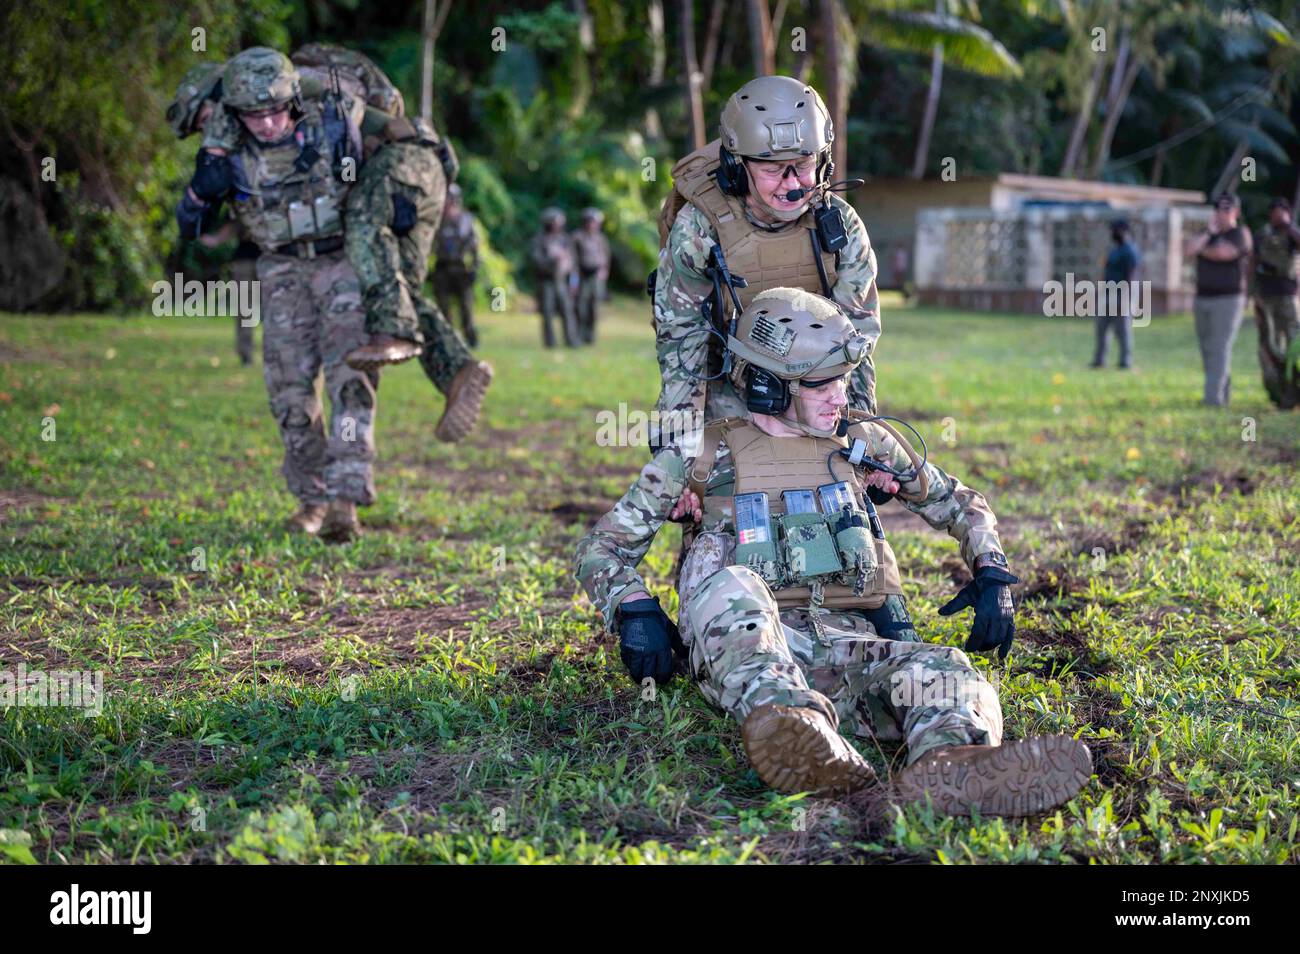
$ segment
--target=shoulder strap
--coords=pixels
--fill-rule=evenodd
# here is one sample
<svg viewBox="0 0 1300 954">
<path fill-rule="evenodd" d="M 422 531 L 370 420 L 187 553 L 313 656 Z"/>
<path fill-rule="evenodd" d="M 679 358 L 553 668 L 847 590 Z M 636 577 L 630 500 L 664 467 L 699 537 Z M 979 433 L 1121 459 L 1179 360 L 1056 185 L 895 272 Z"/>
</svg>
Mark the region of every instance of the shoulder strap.
<svg viewBox="0 0 1300 954">
<path fill-rule="evenodd" d="M 700 454 L 692 464 L 687 474 L 689 488 L 703 502 L 707 488 L 707 482 L 715 460 L 719 442 L 726 438 L 727 432 L 748 422 L 742 418 L 735 417 L 722 419 L 706 424 L 703 434 Z"/>
</svg>

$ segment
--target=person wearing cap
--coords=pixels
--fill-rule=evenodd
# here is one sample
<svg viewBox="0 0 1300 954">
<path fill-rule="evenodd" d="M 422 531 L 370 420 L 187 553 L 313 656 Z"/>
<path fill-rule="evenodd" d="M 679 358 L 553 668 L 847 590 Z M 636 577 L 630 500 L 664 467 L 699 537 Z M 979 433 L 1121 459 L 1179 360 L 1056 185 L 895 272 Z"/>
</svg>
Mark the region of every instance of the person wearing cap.
<svg viewBox="0 0 1300 954">
<path fill-rule="evenodd" d="M 599 303 L 603 300 L 610 267 L 610 250 L 609 243 L 602 230 L 604 215 L 599 209 L 589 207 L 582 210 L 579 228 L 572 232 L 571 239 L 576 255 L 578 285 L 576 299 L 576 317 L 580 341 L 584 344 L 594 344 Z"/>
<path fill-rule="evenodd" d="M 1240 202 L 1235 194 L 1225 193 L 1216 199 L 1209 229 L 1186 242 L 1185 254 L 1196 259 L 1196 291 L 1193 310 L 1205 377 L 1203 403 L 1209 406 L 1225 406 L 1229 403 L 1232 348 L 1243 317 L 1253 242 L 1249 229 L 1239 222 Z"/>
<path fill-rule="evenodd" d="M 537 296 L 542 322 L 543 340 L 546 348 L 555 347 L 555 338 L 552 326 L 552 317 L 558 310 L 565 346 L 575 347 L 579 341 L 572 297 L 569 290 L 569 278 L 575 267 L 575 250 L 570 237 L 565 230 L 565 214 L 557 207 L 548 207 L 541 212 L 541 230 L 535 234 L 531 244 L 529 258 L 537 285 Z"/>
<path fill-rule="evenodd" d="M 1297 314 L 1297 278 L 1300 273 L 1300 230 L 1293 224 L 1290 204 L 1285 198 L 1276 197 L 1270 202 L 1268 222 L 1261 228 L 1255 256 L 1255 315 L 1259 335 L 1258 353 L 1263 383 L 1270 398 L 1280 409 L 1292 409 L 1300 402 L 1300 319 Z"/>
<path fill-rule="evenodd" d="M 474 289 L 479 261 L 478 241 L 473 215 L 465 209 L 462 188 L 453 183 L 448 191 L 446 208 L 436 234 L 434 245 L 436 260 L 433 275 L 433 284 L 439 308 L 449 322 L 453 320 L 453 307 L 458 307 L 465 339 L 471 348 L 478 347 L 478 336 L 474 320 Z"/>
<path fill-rule="evenodd" d="M 1130 282 L 1139 264 L 1139 255 L 1131 240 L 1131 229 L 1126 219 L 1121 218 L 1110 222 L 1112 245 L 1105 262 L 1103 278 L 1107 282 Z M 1119 343 L 1119 369 L 1131 368 L 1132 344 L 1132 314 L 1125 313 L 1120 315 L 1099 314 L 1095 320 L 1096 342 L 1091 368 L 1102 368 L 1105 364 L 1109 335 L 1113 332 Z M 1127 303 L 1133 296 L 1123 295 L 1114 298 Z"/>
<path fill-rule="evenodd" d="M 903 602 L 900 570 L 873 508 L 893 498 L 955 539 L 973 579 L 939 613 L 947 616 L 972 606 L 976 612 L 966 650 L 1008 652 L 1015 630 L 1010 571 L 985 498 L 919 455 L 891 426 L 847 409 L 850 377 L 866 358 L 870 343 L 835 302 L 804 290 L 776 287 L 758 294 L 740 316 L 726 345 L 734 359 L 729 380 L 746 402 L 746 416 L 711 423 L 694 458 L 669 443 L 647 464 L 634 484 L 577 546 L 574 572 L 609 629 L 619 640 L 621 657 L 634 681 L 670 682 L 677 657 L 685 657 L 704 698 L 739 722 L 745 752 L 763 782 L 783 792 L 838 792 L 874 785 L 876 773 L 838 730 L 862 739 L 905 743 L 905 767 L 892 779 L 895 792 L 906 801 L 930 800 L 940 813 L 1036 814 L 1071 798 L 1091 775 L 1087 746 L 1061 735 L 1004 742 L 999 697 L 961 649 L 920 642 L 909 623 L 901 633 L 889 604 Z M 681 498 L 691 500 L 689 542 L 678 583 L 680 631 L 653 597 L 636 568 Z"/>
<path fill-rule="evenodd" d="M 768 287 L 799 287 L 836 300 L 869 343 L 871 352 L 852 374 L 849 398 L 853 408 L 875 412 L 875 345 L 881 331 L 876 255 L 862 221 L 851 205 L 830 189 L 836 182 L 831 148 L 838 132 L 818 91 L 792 76 L 762 76 L 745 84 L 728 99 L 720 116 L 718 138 L 678 161 L 672 170 L 673 188 L 662 207 L 659 222 L 661 255 L 649 281 L 662 386 L 650 435 L 651 450 L 688 437 L 706 421 L 738 413 L 743 407 L 730 383 L 718 374 L 720 312 L 730 311 L 730 301 L 717 302 L 711 260 L 715 248 L 721 251 L 731 274 L 746 281 L 737 291 L 742 307 Z"/>
</svg>

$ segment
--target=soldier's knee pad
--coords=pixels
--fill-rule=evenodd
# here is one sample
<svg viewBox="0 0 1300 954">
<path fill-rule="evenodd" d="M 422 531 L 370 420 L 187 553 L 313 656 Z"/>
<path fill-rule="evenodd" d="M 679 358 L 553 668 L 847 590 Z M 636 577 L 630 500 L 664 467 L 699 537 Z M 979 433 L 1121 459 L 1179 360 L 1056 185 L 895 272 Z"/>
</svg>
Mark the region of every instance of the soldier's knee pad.
<svg viewBox="0 0 1300 954">
<path fill-rule="evenodd" d="M 373 408 L 375 401 L 374 391 L 368 380 L 362 377 L 355 377 L 344 383 L 339 393 L 339 399 L 342 406 L 350 410 L 367 410 Z"/>
</svg>

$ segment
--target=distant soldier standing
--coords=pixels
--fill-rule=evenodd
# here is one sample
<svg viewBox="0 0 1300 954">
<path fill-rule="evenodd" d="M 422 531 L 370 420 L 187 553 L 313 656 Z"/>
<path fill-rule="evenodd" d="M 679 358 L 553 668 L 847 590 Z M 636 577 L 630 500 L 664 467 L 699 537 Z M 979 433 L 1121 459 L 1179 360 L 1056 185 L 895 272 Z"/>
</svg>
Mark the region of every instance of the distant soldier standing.
<svg viewBox="0 0 1300 954">
<path fill-rule="evenodd" d="M 537 295 L 541 314 L 544 345 L 549 348 L 556 344 L 552 326 L 552 316 L 558 309 L 562 326 L 565 345 L 570 347 L 577 346 L 578 336 L 572 300 L 568 287 L 568 281 L 575 268 L 575 256 L 573 244 L 565 230 L 565 216 L 559 208 L 547 207 L 541 214 L 542 230 L 535 235 L 530 250 L 530 260 L 537 283 Z"/>
<path fill-rule="evenodd" d="M 588 207 L 582 211 L 580 227 L 572 233 L 571 238 L 576 251 L 579 281 L 576 305 L 577 319 L 580 341 L 584 344 L 594 343 L 599 304 L 603 300 L 610 267 L 610 250 L 609 243 L 602 230 L 604 215 L 599 209 Z"/>
<path fill-rule="evenodd" d="M 1205 373 L 1203 404 L 1210 406 L 1227 406 L 1229 402 L 1232 349 L 1243 317 L 1249 264 L 1253 249 L 1252 237 L 1248 228 L 1238 222 L 1240 204 L 1236 195 L 1225 193 L 1216 199 L 1210 229 L 1186 242 L 1185 253 L 1196 258 L 1196 295 L 1194 301 L 1195 325 Z"/>
<path fill-rule="evenodd" d="M 436 259 L 433 276 L 433 284 L 439 308 L 449 322 L 453 322 L 452 305 L 458 306 L 461 328 L 470 347 L 478 347 L 478 337 L 474 322 L 474 308 L 473 295 L 478 266 L 478 241 L 472 214 L 464 208 L 462 191 L 459 185 L 452 184 L 448 192 L 447 203 L 435 240 Z"/>
<path fill-rule="evenodd" d="M 1259 335 L 1258 352 L 1264 386 L 1270 398 L 1280 409 L 1292 409 L 1300 402 L 1300 368 L 1295 367 L 1300 359 L 1300 321 L 1297 312 L 1297 279 L 1300 274 L 1300 230 L 1292 223 L 1292 211 L 1286 199 L 1277 196 L 1269 205 L 1269 221 L 1262 227 L 1256 250 L 1255 275 L 1255 311 Z"/>
<path fill-rule="evenodd" d="M 1132 335 L 1132 315 L 1126 313 L 1117 315 L 1103 314 L 1095 318 L 1096 343 L 1091 368 L 1102 368 L 1105 364 L 1109 334 L 1113 331 L 1119 343 L 1119 369 L 1131 369 Z M 1104 266 L 1104 281 L 1109 282 L 1130 282 L 1139 264 L 1138 253 L 1131 241 L 1130 227 L 1126 219 L 1116 219 L 1111 224 L 1112 247 L 1107 256 Z M 1116 300 L 1127 302 L 1129 296 L 1119 295 Z"/>
</svg>

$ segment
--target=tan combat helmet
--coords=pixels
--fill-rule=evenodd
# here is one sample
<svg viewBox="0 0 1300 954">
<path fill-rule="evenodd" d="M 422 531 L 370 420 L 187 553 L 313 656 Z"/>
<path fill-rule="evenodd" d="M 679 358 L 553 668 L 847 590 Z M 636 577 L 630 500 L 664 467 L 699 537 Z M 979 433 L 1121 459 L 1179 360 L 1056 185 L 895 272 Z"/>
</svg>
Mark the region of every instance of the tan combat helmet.
<svg viewBox="0 0 1300 954">
<path fill-rule="evenodd" d="M 566 218 L 562 210 L 557 207 L 551 206 L 543 209 L 540 215 L 541 224 L 544 229 L 551 227 L 561 227 L 565 224 Z"/>
<path fill-rule="evenodd" d="M 728 337 L 727 346 L 735 359 L 732 370 L 732 382 L 750 399 L 751 369 L 761 369 L 779 380 L 771 410 L 776 414 L 782 413 L 802 387 L 815 387 L 848 374 L 869 356 L 870 340 L 856 330 L 841 308 L 832 300 L 801 289 L 778 287 L 761 292 L 740 315 L 735 334 Z M 800 416 L 796 403 L 794 427 L 812 436 L 829 437 L 833 432 L 810 427 Z"/>
<path fill-rule="evenodd" d="M 723 109 L 720 126 L 722 146 L 734 155 L 768 161 L 820 155 L 830 148 L 834 138 L 832 118 L 820 95 L 811 87 L 792 77 L 780 76 L 763 76 L 750 81 L 731 96 Z"/>
<path fill-rule="evenodd" d="M 223 79 L 222 103 L 237 111 L 257 111 L 271 109 L 289 103 L 299 104 L 301 93 L 300 77 L 297 68 L 287 56 L 275 50 L 264 47 L 253 47 L 239 53 L 227 63 Z"/>
<path fill-rule="evenodd" d="M 174 99 L 165 112 L 167 121 L 179 139 L 183 139 L 196 131 L 195 120 L 204 102 L 208 100 L 222 77 L 225 63 L 204 63 L 191 68 L 185 75 L 178 87 Z"/>
</svg>

